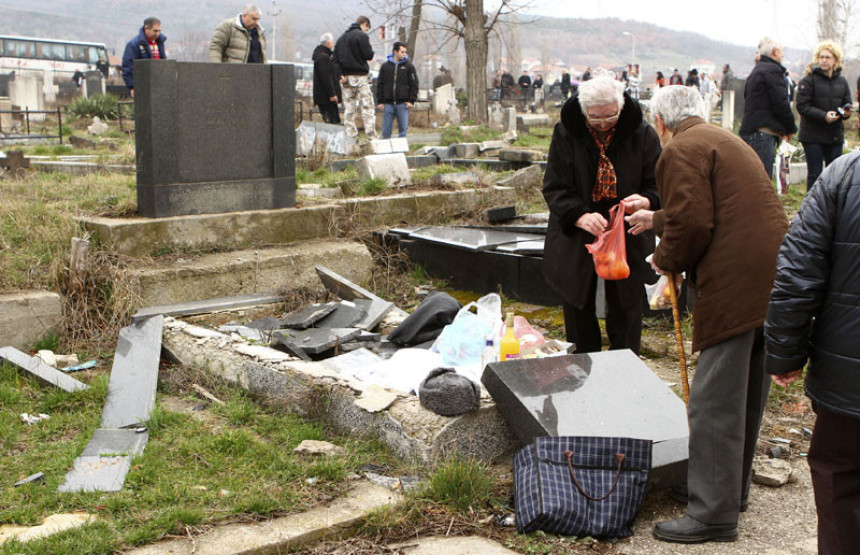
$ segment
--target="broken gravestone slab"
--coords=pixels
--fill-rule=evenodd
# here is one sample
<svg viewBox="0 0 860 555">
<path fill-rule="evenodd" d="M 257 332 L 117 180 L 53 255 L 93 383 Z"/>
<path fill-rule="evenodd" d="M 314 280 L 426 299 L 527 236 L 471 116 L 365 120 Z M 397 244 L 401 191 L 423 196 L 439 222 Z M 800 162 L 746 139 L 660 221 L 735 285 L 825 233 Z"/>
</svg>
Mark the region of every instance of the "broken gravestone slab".
<svg viewBox="0 0 860 555">
<path fill-rule="evenodd" d="M 351 301 L 342 301 L 338 303 L 333 303 L 334 307 L 333 311 L 322 318 L 315 322 L 314 327 L 330 329 L 339 328 L 348 328 L 352 327 L 363 318 L 366 312 L 365 308 Z"/>
<path fill-rule="evenodd" d="M 480 150 L 480 143 L 461 143 L 454 145 L 455 156 L 458 158 L 474 158 L 478 157 Z"/>
<path fill-rule="evenodd" d="M 337 308 L 337 303 L 314 303 L 296 311 L 290 313 L 280 318 L 281 327 L 292 329 L 306 329 L 312 326 L 317 322 L 327 316 Z"/>
<path fill-rule="evenodd" d="M 310 440 L 303 440 L 293 451 L 294 453 L 301 454 L 332 456 L 340 456 L 346 454 L 346 450 L 343 448 L 326 441 Z"/>
<path fill-rule="evenodd" d="M 4 359 L 32 374 L 44 382 L 57 387 L 67 392 L 74 392 L 88 389 L 87 385 L 50 366 L 47 365 L 38 358 L 31 357 L 20 351 L 12 347 L 4 347 L 0 349 L 0 359 Z"/>
<path fill-rule="evenodd" d="M 392 154 L 370 155 L 358 160 L 357 165 L 358 172 L 361 179 L 368 179 L 377 178 L 385 180 L 388 185 L 394 187 L 399 187 L 406 186 L 411 184 L 411 176 L 406 158 L 403 153 Z"/>
<path fill-rule="evenodd" d="M 312 328 L 305 330 L 278 330 L 273 333 L 273 338 L 284 339 L 301 349 L 308 354 L 319 354 L 333 348 L 342 343 L 350 340 L 356 337 L 360 332 L 360 330 L 351 328 L 343 329 L 332 329 Z"/>
<path fill-rule="evenodd" d="M 401 396 L 396 392 L 377 384 L 371 384 L 364 389 L 360 398 L 355 400 L 354 404 L 362 409 L 372 413 L 383 411 L 396 401 Z"/>
</svg>

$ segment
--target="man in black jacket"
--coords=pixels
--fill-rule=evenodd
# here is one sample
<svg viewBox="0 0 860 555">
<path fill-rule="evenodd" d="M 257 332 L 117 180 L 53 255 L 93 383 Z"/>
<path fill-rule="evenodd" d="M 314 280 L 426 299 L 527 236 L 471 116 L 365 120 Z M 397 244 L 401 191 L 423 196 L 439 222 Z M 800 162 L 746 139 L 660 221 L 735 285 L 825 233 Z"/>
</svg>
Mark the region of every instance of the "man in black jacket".
<svg viewBox="0 0 860 555">
<path fill-rule="evenodd" d="M 781 45 L 769 37 L 764 37 L 759 44 L 759 61 L 748 76 L 744 91 L 744 113 L 740 130 L 740 135 L 757 153 L 763 164 L 768 176 L 772 178 L 777 144 L 780 139 L 788 141 L 797 130 L 796 124 L 790 107 L 785 77 L 785 69 L 781 64 L 783 49 Z"/>
<path fill-rule="evenodd" d="M 319 110 L 324 122 L 335 124 L 341 124 L 338 106 L 341 96 L 339 77 L 333 70 L 331 57 L 334 44 L 333 36 L 328 32 L 321 36 L 321 42 L 314 50 L 312 58 L 314 64 L 313 85 L 313 101 Z"/>
<path fill-rule="evenodd" d="M 857 262 L 860 251 L 860 155 L 853 153 L 840 157 L 824 170 L 816 184 L 808 193 L 781 246 L 777 261 L 777 271 L 765 326 L 766 369 L 777 384 L 785 387 L 799 379 L 808 360 L 805 388 L 817 415 L 808 455 L 818 516 L 818 553 L 825 555 L 856 555 L 860 540 L 860 377 L 860 305 L 856 302 L 860 295 Z"/>
<path fill-rule="evenodd" d="M 359 136 L 355 120 L 356 111 L 360 109 L 366 136 L 370 139 L 378 139 L 375 129 L 375 105 L 370 83 L 368 62 L 373 59 L 374 53 L 367 33 L 371 27 L 370 20 L 365 16 L 360 16 L 338 40 L 333 53 L 333 64 L 335 72 L 340 76 L 344 106 L 344 119 L 347 135 L 354 139 Z"/>
<path fill-rule="evenodd" d="M 408 59 L 407 49 L 406 45 L 400 42 L 394 42 L 392 54 L 388 56 L 388 60 L 381 66 L 377 80 L 377 97 L 379 104 L 377 108 L 383 110 L 382 133 L 382 139 L 389 139 L 391 135 L 393 120 L 397 118 L 398 128 L 398 137 L 403 138 L 407 136 L 409 113 L 417 99 L 419 84 L 416 68 Z"/>
</svg>

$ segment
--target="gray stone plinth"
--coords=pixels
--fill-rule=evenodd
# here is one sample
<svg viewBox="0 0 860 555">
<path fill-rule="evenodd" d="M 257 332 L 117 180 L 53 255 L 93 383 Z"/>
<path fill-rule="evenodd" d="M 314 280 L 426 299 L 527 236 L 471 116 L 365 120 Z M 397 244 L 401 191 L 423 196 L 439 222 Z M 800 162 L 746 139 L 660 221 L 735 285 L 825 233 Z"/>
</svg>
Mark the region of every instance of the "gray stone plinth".
<svg viewBox="0 0 860 555">
<path fill-rule="evenodd" d="M 22 349 L 30 348 L 33 343 L 46 333 L 58 329 L 62 319 L 62 299 L 58 294 L 47 291 L 28 291 L 24 292 L 0 295 L 0 346 L 10 346 Z"/>
</svg>

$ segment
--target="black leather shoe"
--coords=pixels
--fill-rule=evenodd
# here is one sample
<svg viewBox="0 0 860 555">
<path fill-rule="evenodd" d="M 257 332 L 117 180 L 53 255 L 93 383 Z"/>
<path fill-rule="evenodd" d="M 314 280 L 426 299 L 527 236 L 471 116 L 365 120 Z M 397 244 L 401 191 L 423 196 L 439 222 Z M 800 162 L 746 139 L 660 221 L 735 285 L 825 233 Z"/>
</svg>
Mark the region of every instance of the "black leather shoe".
<svg viewBox="0 0 860 555">
<path fill-rule="evenodd" d="M 667 542 L 687 544 L 692 544 L 710 542 L 732 542 L 738 539 L 737 525 L 711 525 L 703 523 L 688 515 L 678 519 L 656 524 L 653 529 L 653 534 L 656 539 Z"/>
<path fill-rule="evenodd" d="M 688 504 L 688 490 L 686 484 L 678 484 L 669 489 L 669 497 L 673 500 L 684 505 Z M 749 499 L 741 499 L 739 512 L 747 512 L 749 504 Z"/>
</svg>

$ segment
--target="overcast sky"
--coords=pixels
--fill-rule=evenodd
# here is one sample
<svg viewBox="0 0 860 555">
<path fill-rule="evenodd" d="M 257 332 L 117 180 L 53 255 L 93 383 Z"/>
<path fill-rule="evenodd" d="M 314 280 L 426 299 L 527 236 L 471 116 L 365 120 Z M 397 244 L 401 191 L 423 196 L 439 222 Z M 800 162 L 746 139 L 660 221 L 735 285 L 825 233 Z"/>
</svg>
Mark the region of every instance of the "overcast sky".
<svg viewBox="0 0 860 555">
<path fill-rule="evenodd" d="M 715 0 L 707 1 L 685 0 L 534 0 L 527 12 L 557 17 L 589 18 L 608 17 L 649 22 L 675 30 L 695 31 L 711 38 L 754 48 L 761 37 L 769 34 L 789 47 L 810 48 L 816 44 L 816 0 Z"/>
</svg>

